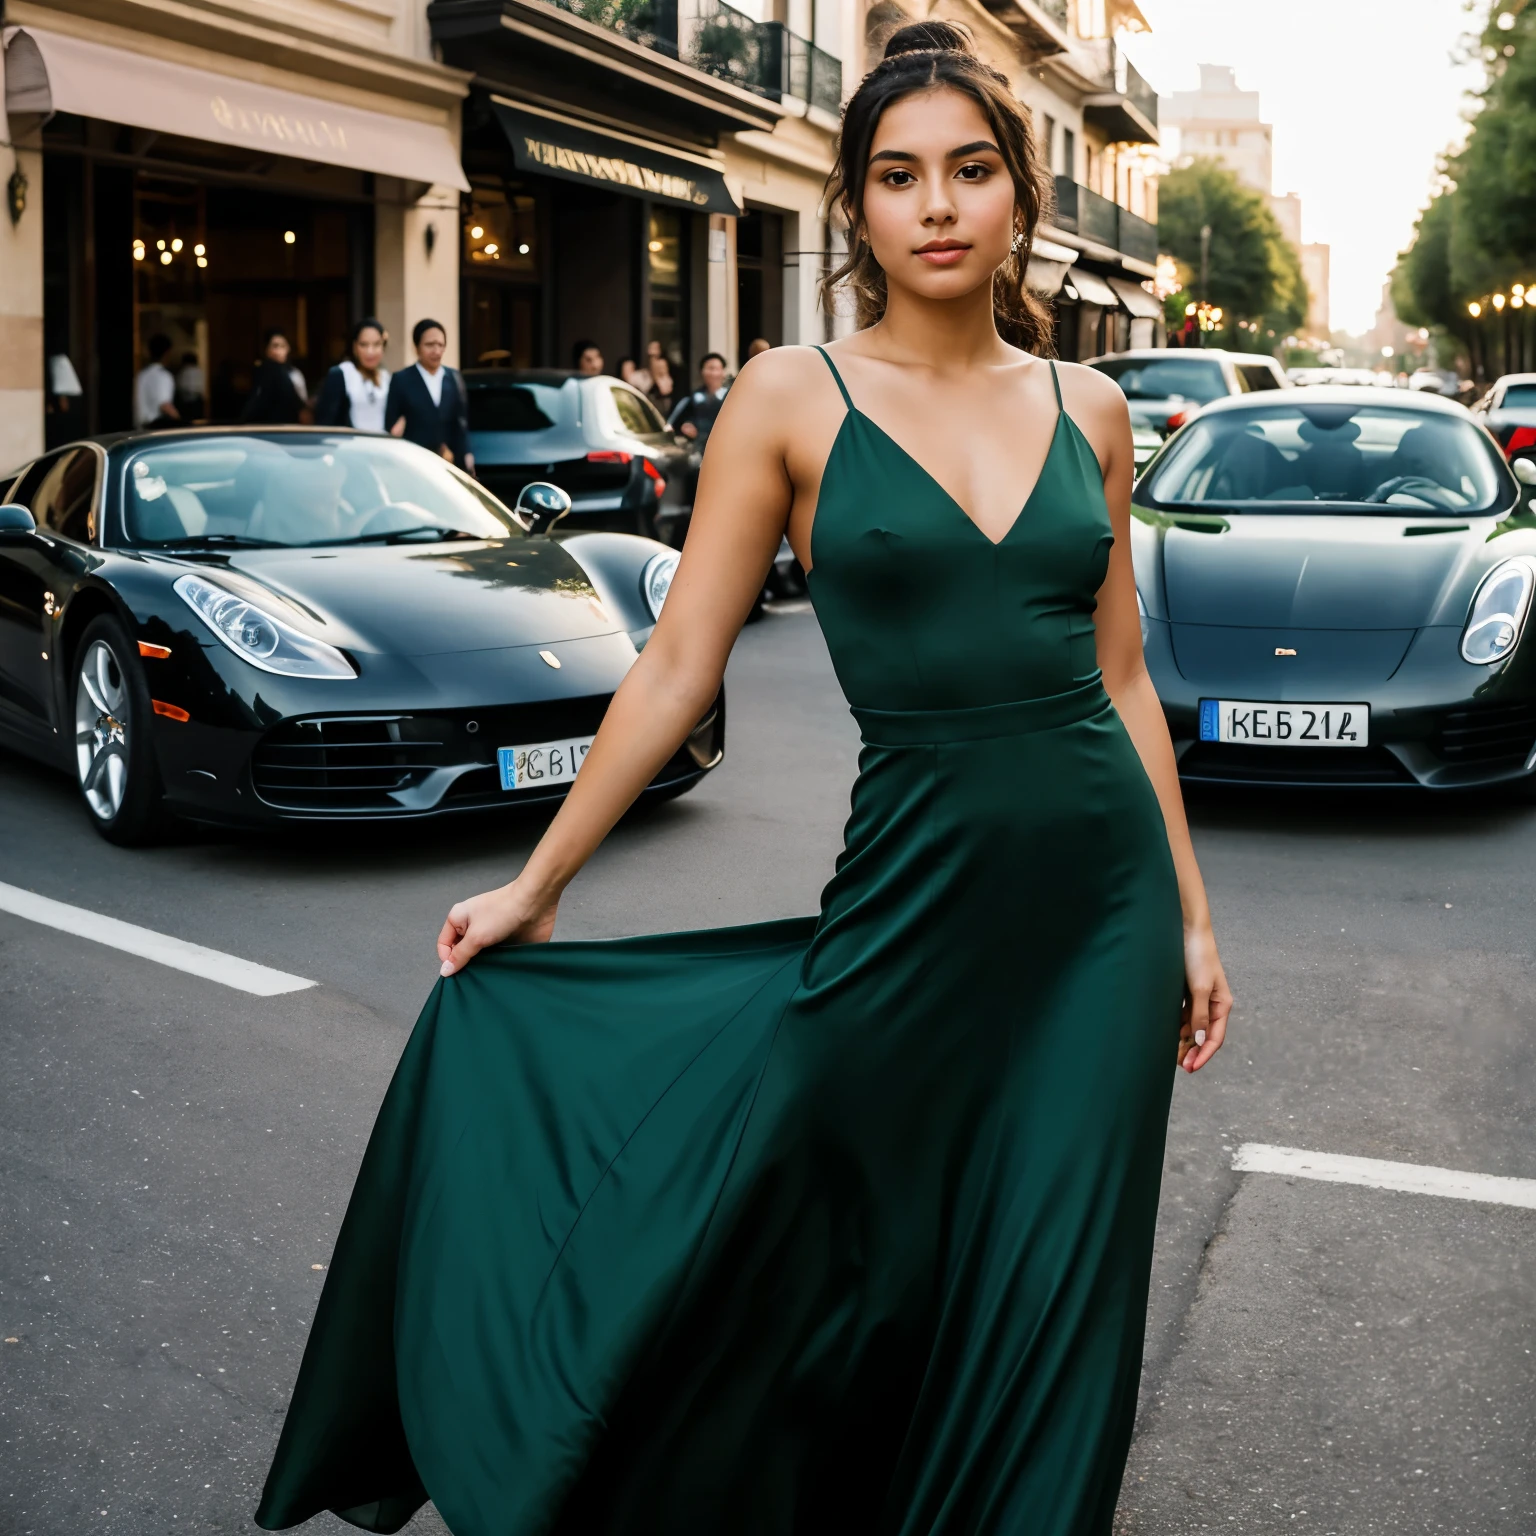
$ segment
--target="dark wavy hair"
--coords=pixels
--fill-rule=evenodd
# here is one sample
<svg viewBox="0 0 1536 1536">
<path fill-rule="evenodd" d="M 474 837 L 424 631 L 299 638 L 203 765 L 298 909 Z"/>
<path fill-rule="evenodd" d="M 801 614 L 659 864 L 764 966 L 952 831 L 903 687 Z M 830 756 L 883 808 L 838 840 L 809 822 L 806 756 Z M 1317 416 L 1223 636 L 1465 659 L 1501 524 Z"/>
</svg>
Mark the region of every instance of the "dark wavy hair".
<svg viewBox="0 0 1536 1536">
<path fill-rule="evenodd" d="M 853 294 L 858 327 L 867 329 L 883 316 L 887 303 L 887 277 L 875 259 L 864 229 L 862 209 L 871 145 L 881 117 L 890 105 L 917 92 L 945 86 L 974 99 L 988 121 L 1014 185 L 1023 239 L 994 276 L 994 311 L 998 331 L 1007 342 L 1041 356 L 1054 352 L 1054 327 L 1047 307 L 1026 285 L 1025 275 L 1036 228 L 1048 203 L 1050 184 L 1038 157 L 1030 116 L 1015 97 L 1008 79 L 977 56 L 969 30 L 956 23 L 934 20 L 902 26 L 888 38 L 881 62 L 866 76 L 845 107 L 833 170 L 827 184 L 828 204 L 840 212 L 848 229 L 849 249 L 844 261 L 822 280 L 823 302 L 830 312 L 836 289 L 844 284 Z"/>
</svg>

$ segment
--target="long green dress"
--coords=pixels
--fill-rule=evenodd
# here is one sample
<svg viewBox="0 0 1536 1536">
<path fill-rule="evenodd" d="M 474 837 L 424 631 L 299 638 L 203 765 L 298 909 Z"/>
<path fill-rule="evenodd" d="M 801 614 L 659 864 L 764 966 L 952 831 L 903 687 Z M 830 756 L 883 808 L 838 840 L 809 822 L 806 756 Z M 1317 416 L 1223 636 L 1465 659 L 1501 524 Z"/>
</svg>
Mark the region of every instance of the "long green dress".
<svg viewBox="0 0 1536 1536">
<path fill-rule="evenodd" d="M 1113 538 L 1094 452 L 1061 410 L 1042 477 L 1011 530 L 995 545 L 903 449 L 851 402 L 826 468 L 814 527 L 811 596 L 864 742 L 843 851 L 817 917 L 702 932 L 493 950 L 433 990 L 388 1091 L 342 1228 L 257 1522 L 281 1530 L 328 1508 L 365 1531 L 396 1532 L 429 1495 L 458 1536 L 1108 1536 L 1131 1430 L 1182 987 L 1181 915 L 1169 847 L 1155 793 L 1096 673 L 1093 613 Z"/>
</svg>

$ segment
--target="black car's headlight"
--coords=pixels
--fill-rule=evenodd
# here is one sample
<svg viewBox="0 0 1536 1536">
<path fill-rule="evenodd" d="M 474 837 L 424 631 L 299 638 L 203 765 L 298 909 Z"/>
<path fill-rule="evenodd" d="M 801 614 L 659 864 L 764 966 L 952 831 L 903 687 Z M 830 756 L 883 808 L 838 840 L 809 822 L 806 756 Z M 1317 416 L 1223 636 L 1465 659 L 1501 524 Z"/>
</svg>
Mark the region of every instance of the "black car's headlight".
<svg viewBox="0 0 1536 1536">
<path fill-rule="evenodd" d="M 355 679 L 357 671 L 340 650 L 298 632 L 278 618 L 223 587 L 189 572 L 174 582 L 175 590 L 223 643 L 241 659 L 262 670 L 284 676 L 330 680 Z"/>
<path fill-rule="evenodd" d="M 1536 563 L 1524 558 L 1513 558 L 1491 570 L 1478 587 L 1461 640 L 1460 653 L 1466 661 L 1476 664 L 1491 664 L 1507 656 L 1518 642 L 1530 607 L 1533 589 L 1536 585 Z"/>
<path fill-rule="evenodd" d="M 657 553 L 648 561 L 643 571 L 641 583 L 643 593 L 654 619 L 659 618 L 680 558 L 676 551 L 668 550 Z"/>
</svg>

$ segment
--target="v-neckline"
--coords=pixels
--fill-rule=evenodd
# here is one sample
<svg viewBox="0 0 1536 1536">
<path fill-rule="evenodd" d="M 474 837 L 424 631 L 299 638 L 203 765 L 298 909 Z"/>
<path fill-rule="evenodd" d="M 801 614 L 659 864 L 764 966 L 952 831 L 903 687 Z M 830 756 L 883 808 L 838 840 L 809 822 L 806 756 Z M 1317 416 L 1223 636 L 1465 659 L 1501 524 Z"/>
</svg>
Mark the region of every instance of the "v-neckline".
<svg viewBox="0 0 1536 1536">
<path fill-rule="evenodd" d="M 1052 462 L 1067 412 L 1059 406 L 1047 453 L 1033 485 L 1010 524 L 996 540 L 992 539 L 950 491 L 908 450 L 874 419 L 849 402 L 847 408 L 847 415 L 865 423 L 908 461 L 949 504 L 959 517 L 984 541 L 993 549 L 999 549 L 1021 524 L 1043 482 Z"/>
</svg>

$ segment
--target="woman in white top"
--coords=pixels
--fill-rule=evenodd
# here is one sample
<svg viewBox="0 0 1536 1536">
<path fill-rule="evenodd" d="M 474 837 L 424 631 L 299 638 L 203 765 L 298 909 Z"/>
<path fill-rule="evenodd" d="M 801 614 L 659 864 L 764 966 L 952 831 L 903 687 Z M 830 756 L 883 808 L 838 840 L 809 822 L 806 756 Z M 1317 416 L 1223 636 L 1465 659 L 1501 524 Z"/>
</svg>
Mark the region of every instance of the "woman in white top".
<svg viewBox="0 0 1536 1536">
<path fill-rule="evenodd" d="M 324 426 L 350 426 L 364 431 L 383 432 L 390 373 L 382 364 L 388 334 L 377 319 L 365 318 L 354 326 L 351 338 L 352 358 L 332 368 L 323 383 L 315 408 L 315 423 Z"/>
</svg>

